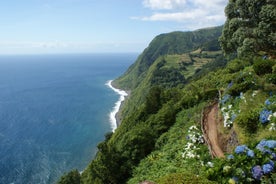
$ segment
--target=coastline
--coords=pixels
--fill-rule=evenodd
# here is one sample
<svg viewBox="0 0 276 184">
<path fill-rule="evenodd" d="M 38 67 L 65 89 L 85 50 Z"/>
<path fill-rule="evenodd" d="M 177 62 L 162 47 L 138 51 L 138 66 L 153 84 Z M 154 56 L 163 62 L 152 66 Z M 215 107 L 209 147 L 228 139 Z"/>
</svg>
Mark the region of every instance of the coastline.
<svg viewBox="0 0 276 184">
<path fill-rule="evenodd" d="M 120 124 L 121 119 L 120 121 L 119 113 L 122 105 L 125 99 L 129 94 L 125 91 L 120 89 L 115 88 L 112 84 L 113 80 L 108 80 L 110 81 L 107 81 L 106 85 L 110 88 L 115 92 L 120 95 L 119 99 L 118 100 L 115 104 L 115 105 L 109 115 L 109 119 L 111 124 L 112 132 L 116 132 L 115 131 Z"/>
</svg>

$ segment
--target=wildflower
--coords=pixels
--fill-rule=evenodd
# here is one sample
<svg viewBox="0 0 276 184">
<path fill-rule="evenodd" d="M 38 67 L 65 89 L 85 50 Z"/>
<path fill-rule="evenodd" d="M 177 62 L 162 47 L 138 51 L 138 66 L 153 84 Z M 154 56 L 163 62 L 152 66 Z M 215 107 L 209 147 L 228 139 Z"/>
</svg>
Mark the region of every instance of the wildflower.
<svg viewBox="0 0 276 184">
<path fill-rule="evenodd" d="M 272 166 L 269 162 L 268 164 L 264 164 L 262 167 L 264 174 L 268 174 L 272 172 L 274 168 L 274 166 Z"/>
<path fill-rule="evenodd" d="M 248 147 L 245 145 L 239 145 L 241 146 L 237 146 L 235 150 L 235 153 L 240 154 L 241 153 L 245 153 L 246 151 L 247 149 L 248 151 Z"/>
<path fill-rule="evenodd" d="M 250 150 L 247 151 L 247 156 L 253 158 L 255 156 L 254 151 Z"/>
<path fill-rule="evenodd" d="M 263 175 L 263 172 L 261 166 L 257 165 L 258 166 L 254 166 L 252 169 L 252 174 L 254 179 L 259 180 L 260 180 Z"/>
</svg>

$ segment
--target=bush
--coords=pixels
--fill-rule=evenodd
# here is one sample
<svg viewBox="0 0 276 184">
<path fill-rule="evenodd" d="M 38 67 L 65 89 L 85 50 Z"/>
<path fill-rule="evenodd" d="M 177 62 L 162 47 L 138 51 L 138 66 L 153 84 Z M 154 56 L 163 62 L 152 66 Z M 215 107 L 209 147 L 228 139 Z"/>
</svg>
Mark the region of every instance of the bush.
<svg viewBox="0 0 276 184">
<path fill-rule="evenodd" d="M 236 59 L 232 60 L 232 61 L 228 63 L 227 68 L 228 72 L 230 73 L 234 73 L 239 71 L 245 68 L 246 66 L 250 66 L 250 62 L 248 61 L 237 59 Z"/>
<path fill-rule="evenodd" d="M 271 73 L 273 74 L 267 74 L 266 77 L 266 82 L 269 83 L 276 84 L 276 73 Z"/>
<path fill-rule="evenodd" d="M 257 131 L 259 122 L 259 115 L 258 110 L 254 109 L 252 110 L 247 111 L 249 112 L 245 112 L 241 114 L 237 117 L 236 122 L 249 133 L 255 133 Z"/>
<path fill-rule="evenodd" d="M 259 59 L 255 60 L 255 61 L 253 65 L 253 68 L 256 73 L 256 74 L 261 75 L 267 74 L 268 73 L 272 73 L 272 68 L 275 63 L 273 60 L 268 60 Z"/>
</svg>

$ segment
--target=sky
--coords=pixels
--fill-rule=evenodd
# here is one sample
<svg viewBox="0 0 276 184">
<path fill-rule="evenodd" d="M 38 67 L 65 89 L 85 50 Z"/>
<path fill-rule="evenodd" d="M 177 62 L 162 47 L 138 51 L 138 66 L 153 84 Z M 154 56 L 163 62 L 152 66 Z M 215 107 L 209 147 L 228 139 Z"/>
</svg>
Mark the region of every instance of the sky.
<svg viewBox="0 0 276 184">
<path fill-rule="evenodd" d="M 190 31 L 206 27 L 218 26 L 223 24 L 225 20 L 224 9 L 229 0 L 123 0 L 2 0 L 0 3 L 0 54 L 37 54 L 60 53 L 111 53 L 142 52 L 154 37 L 160 34 L 175 31 Z"/>
</svg>

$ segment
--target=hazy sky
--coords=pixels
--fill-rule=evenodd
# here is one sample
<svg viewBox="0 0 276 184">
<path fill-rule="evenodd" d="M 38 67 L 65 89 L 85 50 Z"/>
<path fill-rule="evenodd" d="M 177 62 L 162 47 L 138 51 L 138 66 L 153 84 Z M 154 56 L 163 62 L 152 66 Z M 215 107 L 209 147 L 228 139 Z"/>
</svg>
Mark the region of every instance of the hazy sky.
<svg viewBox="0 0 276 184">
<path fill-rule="evenodd" d="M 223 24 L 225 20 L 224 9 L 228 1 L 226 0 L 0 0 L 0 54 L 59 53 L 84 53 L 107 52 L 141 52 L 156 35 L 173 31 L 181 31 L 194 30 L 200 28 L 214 26 Z"/>
</svg>

